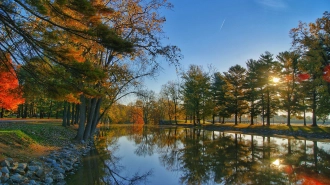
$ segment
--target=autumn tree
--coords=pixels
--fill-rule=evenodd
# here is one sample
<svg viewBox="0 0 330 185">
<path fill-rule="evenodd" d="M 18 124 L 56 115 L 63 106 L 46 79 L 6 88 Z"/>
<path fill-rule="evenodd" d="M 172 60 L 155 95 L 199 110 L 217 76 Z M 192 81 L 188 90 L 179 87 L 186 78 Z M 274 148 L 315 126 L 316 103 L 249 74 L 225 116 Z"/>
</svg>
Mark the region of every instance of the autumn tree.
<svg viewBox="0 0 330 185">
<path fill-rule="evenodd" d="M 324 113 L 324 111 L 318 111 L 318 108 L 329 109 L 322 105 L 328 101 L 322 101 L 329 96 L 330 88 L 330 84 L 328 69 L 330 58 L 330 41 L 329 37 L 330 31 L 330 13 L 326 11 L 323 15 L 323 17 L 319 18 L 313 23 L 308 24 L 300 22 L 297 28 L 293 28 L 290 33 L 293 40 L 293 44 L 295 48 L 300 54 L 302 59 L 303 64 L 303 69 L 310 77 L 308 80 L 310 87 L 309 96 L 311 100 L 312 118 L 312 126 L 317 126 L 317 113 L 319 112 L 321 117 Z"/>
<path fill-rule="evenodd" d="M 172 115 L 173 115 L 175 124 L 178 124 L 177 120 L 178 114 L 179 102 L 180 92 L 180 86 L 178 82 L 170 81 L 163 85 L 161 90 L 161 94 L 164 98 L 166 101 L 168 116 L 170 120 L 171 123 L 172 119 Z"/>
<path fill-rule="evenodd" d="M 18 110 L 17 109 L 19 104 L 24 103 L 24 99 L 22 98 L 22 94 L 21 87 L 19 84 L 16 74 L 14 70 L 14 67 L 9 54 L 5 53 L 5 52 L 0 50 L 0 60 L 2 61 L 0 64 L 0 77 L 1 81 L 0 86 L 0 103 L 1 113 L 0 117 L 3 118 L 5 110 L 14 111 Z"/>
</svg>

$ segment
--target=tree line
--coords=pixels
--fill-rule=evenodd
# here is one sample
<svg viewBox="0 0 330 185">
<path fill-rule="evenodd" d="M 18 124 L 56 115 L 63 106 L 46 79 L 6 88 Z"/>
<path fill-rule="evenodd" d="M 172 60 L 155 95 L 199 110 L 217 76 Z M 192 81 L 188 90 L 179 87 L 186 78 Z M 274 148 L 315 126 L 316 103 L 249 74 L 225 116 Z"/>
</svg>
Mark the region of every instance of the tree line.
<svg viewBox="0 0 330 185">
<path fill-rule="evenodd" d="M 292 50 L 282 52 L 275 56 L 267 51 L 260 55 L 259 59 L 250 59 L 246 61 L 246 67 L 235 65 L 231 67 L 225 72 L 218 72 L 212 67 L 206 72 L 202 66 L 194 65 L 190 65 L 188 70 L 181 73 L 181 82 L 175 82 L 171 81 L 164 85 L 161 91 L 159 99 L 164 100 L 165 112 L 162 117 L 177 122 L 177 115 L 185 116 L 185 122 L 189 119 L 196 125 L 212 117 L 212 122 L 215 123 L 215 116 L 219 117 L 219 122 L 224 123 L 224 119 L 229 117 L 234 116 L 235 125 L 241 122 L 242 115 L 247 115 L 250 119 L 250 124 L 253 125 L 258 115 L 262 118 L 262 124 L 270 125 L 270 119 L 280 112 L 286 112 L 287 124 L 290 127 L 290 121 L 292 116 L 303 119 L 306 126 L 306 112 L 312 113 L 312 125 L 317 127 L 317 120 L 327 120 L 330 113 L 330 44 L 330 14 L 326 11 L 321 18 L 319 18 L 313 23 L 308 24 L 300 22 L 297 28 L 293 28 L 290 32 L 290 36 L 292 39 Z M 153 93 L 140 93 L 144 96 L 138 96 L 140 101 L 144 103 L 143 108 L 145 120 L 152 117 L 151 115 L 147 116 L 152 108 L 150 98 L 154 97 Z"/>
</svg>

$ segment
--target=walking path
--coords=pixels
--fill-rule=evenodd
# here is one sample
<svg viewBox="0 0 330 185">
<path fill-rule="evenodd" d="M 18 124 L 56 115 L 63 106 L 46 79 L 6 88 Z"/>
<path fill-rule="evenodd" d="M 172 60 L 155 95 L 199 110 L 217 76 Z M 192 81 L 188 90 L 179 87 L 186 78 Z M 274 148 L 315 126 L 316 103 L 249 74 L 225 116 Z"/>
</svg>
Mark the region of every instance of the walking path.
<svg viewBox="0 0 330 185">
<path fill-rule="evenodd" d="M 42 118 L 44 119 L 36 118 L 23 118 L 25 119 L 21 118 L 0 118 L 0 123 L 16 122 L 60 122 L 63 120 L 61 119 L 52 119 Z"/>
</svg>

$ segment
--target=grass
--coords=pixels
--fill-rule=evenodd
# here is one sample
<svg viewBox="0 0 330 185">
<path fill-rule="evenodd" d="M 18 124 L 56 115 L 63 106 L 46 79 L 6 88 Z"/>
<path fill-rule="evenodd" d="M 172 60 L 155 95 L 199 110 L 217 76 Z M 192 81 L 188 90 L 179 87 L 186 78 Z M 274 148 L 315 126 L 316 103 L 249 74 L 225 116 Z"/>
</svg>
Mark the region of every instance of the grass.
<svg viewBox="0 0 330 185">
<path fill-rule="evenodd" d="M 238 125 L 234 125 L 234 123 L 230 123 L 220 124 L 219 123 L 213 124 L 210 122 L 206 122 L 205 124 L 201 123 L 201 125 L 197 125 L 197 127 L 229 127 L 237 129 L 249 129 L 257 131 L 263 130 L 273 130 L 286 131 L 290 131 L 297 132 L 297 131 L 311 134 L 314 133 L 330 134 L 330 127 L 322 126 L 323 125 L 314 127 L 310 125 L 306 126 L 295 124 L 290 125 L 292 126 L 287 126 L 284 124 L 265 126 L 263 126 L 259 124 L 257 125 L 252 125 L 244 123 L 239 123 Z M 185 120 L 178 120 L 178 125 L 193 126 L 193 123 L 185 123 Z M 174 125 L 174 123 L 171 124 Z"/>
<path fill-rule="evenodd" d="M 7 157 L 15 158 L 19 161 L 23 161 L 29 158 L 37 157 L 45 155 L 51 151 L 68 144 L 71 142 L 76 133 L 72 128 L 68 128 L 62 127 L 60 123 L 56 122 L 48 122 L 44 123 L 40 122 L 12 122 L 10 123 L 0 123 L 0 160 L 1 160 Z"/>
</svg>

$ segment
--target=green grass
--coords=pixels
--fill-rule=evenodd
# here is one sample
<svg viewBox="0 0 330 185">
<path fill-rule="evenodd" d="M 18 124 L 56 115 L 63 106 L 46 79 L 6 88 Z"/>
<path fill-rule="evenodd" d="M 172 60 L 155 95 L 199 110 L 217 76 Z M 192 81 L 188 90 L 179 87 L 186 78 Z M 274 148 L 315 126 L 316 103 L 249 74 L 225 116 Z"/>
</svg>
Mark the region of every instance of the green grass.
<svg viewBox="0 0 330 185">
<path fill-rule="evenodd" d="M 230 127 L 240 129 L 249 129 L 258 131 L 259 130 L 282 130 L 295 131 L 299 131 L 307 133 L 326 133 L 330 134 L 330 127 L 322 126 L 315 126 L 317 127 L 311 126 L 295 125 L 287 126 L 284 124 L 277 125 L 263 126 L 259 124 L 260 125 L 253 125 L 242 123 L 237 124 L 239 125 L 234 125 L 234 123 L 228 123 L 222 124 L 216 123 L 218 124 L 213 124 L 210 122 L 206 122 L 205 124 L 201 123 L 201 125 L 197 124 L 196 127 L 207 127 L 211 126 L 218 127 Z M 189 123 L 185 123 L 185 120 L 178 120 L 178 124 L 187 126 L 188 125 L 193 126 L 193 123 L 187 122 Z"/>
<path fill-rule="evenodd" d="M 53 123 L 49 122 L 45 123 L 38 122 L 34 123 L 14 123 L 0 124 L 0 133 L 13 132 L 14 132 L 20 136 L 25 136 L 30 138 L 35 142 L 42 145 L 49 146 L 61 146 L 65 143 L 69 143 L 73 138 L 75 134 L 75 132 L 73 129 L 69 129 L 64 127 L 62 127 L 60 123 Z"/>
<path fill-rule="evenodd" d="M 27 146 L 30 144 L 35 143 L 37 142 L 23 132 L 19 130 L 3 130 L 5 131 L 0 131 L 0 142 L 5 143 L 3 144 L 7 144 L 22 145 Z"/>
</svg>

